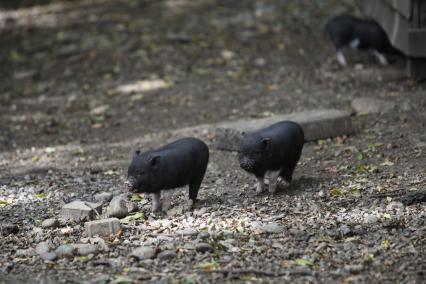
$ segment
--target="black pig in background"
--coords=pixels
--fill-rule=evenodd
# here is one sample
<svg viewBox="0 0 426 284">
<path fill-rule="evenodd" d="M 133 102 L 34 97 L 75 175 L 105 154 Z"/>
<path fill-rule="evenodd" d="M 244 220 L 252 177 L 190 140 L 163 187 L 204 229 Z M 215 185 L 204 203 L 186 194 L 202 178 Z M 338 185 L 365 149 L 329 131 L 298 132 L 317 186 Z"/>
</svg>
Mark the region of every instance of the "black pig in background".
<svg viewBox="0 0 426 284">
<path fill-rule="evenodd" d="M 388 60 L 385 55 L 400 55 L 401 53 L 392 46 L 386 33 L 380 25 L 374 19 L 362 19 L 347 15 L 340 15 L 332 18 L 328 21 L 325 28 L 332 40 L 336 49 L 336 54 L 338 62 L 343 66 L 347 65 L 346 59 L 343 53 L 343 50 L 348 47 L 359 50 L 371 50 L 375 56 L 382 65 L 388 65 Z"/>
</svg>

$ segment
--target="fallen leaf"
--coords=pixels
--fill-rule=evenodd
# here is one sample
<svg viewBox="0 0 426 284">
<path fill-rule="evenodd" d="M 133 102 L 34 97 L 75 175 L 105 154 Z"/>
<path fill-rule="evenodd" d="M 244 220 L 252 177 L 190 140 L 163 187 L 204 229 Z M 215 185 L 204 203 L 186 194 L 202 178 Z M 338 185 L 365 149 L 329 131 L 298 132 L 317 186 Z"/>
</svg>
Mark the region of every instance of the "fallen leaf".
<svg viewBox="0 0 426 284">
<path fill-rule="evenodd" d="M 384 166 L 393 166 L 394 164 L 394 163 L 388 160 L 387 160 L 379 165 Z"/>
<path fill-rule="evenodd" d="M 306 266 L 312 266 L 313 264 L 313 262 L 307 259 L 301 258 L 299 258 L 295 260 L 295 262 L 297 265 Z"/>
<path fill-rule="evenodd" d="M 120 222 L 126 224 L 130 223 L 132 221 L 140 220 L 144 220 L 145 218 L 145 217 L 144 213 L 140 212 L 137 212 L 137 213 L 130 215 L 122 219 Z"/>
<path fill-rule="evenodd" d="M 391 245 L 391 241 L 386 239 L 384 241 L 383 239 L 382 245 L 381 245 L 383 249 L 387 250 L 389 249 Z"/>
<path fill-rule="evenodd" d="M 39 193 L 35 195 L 35 196 L 40 199 L 44 199 L 48 196 L 44 193 Z"/>
<path fill-rule="evenodd" d="M 341 190 L 337 188 L 334 188 L 330 190 L 330 195 L 334 197 L 337 197 L 343 195 L 343 194 Z"/>
<path fill-rule="evenodd" d="M 130 200 L 132 201 L 139 202 L 144 200 L 144 196 L 141 194 L 133 194 Z"/>
<path fill-rule="evenodd" d="M 210 272 L 217 268 L 218 267 L 218 263 L 213 259 L 211 261 L 198 264 L 194 267 L 199 268 L 206 272 Z"/>
</svg>

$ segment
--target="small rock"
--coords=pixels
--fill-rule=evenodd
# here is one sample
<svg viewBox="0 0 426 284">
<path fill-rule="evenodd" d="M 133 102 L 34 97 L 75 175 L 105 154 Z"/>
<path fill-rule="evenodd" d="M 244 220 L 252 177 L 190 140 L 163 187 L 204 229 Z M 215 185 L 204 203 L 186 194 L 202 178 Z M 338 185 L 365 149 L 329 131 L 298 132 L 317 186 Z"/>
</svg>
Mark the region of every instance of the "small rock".
<svg viewBox="0 0 426 284">
<path fill-rule="evenodd" d="M 60 245 L 55 251 L 56 255 L 59 257 L 73 257 L 74 255 L 75 248 L 71 245 L 65 244 L 64 245 Z"/>
<path fill-rule="evenodd" d="M 35 256 L 37 254 L 35 250 L 33 248 L 30 248 L 26 249 L 20 249 L 16 250 L 15 256 L 20 257 L 26 257 Z"/>
<path fill-rule="evenodd" d="M 375 113 L 386 113 L 390 111 L 395 108 L 395 103 L 388 101 L 379 99 L 371 98 L 363 97 L 365 98 L 357 98 L 352 101 L 351 105 L 353 109 L 356 113 L 364 114 Z"/>
<path fill-rule="evenodd" d="M 344 224 L 342 225 L 341 225 L 339 229 L 343 236 L 348 236 L 352 234 L 352 231 L 348 225 Z"/>
<path fill-rule="evenodd" d="M 212 252 L 213 250 L 213 249 L 209 244 L 205 243 L 200 243 L 195 246 L 196 251 L 202 253 L 208 252 Z"/>
<path fill-rule="evenodd" d="M 170 250 L 166 250 L 161 252 L 156 256 L 161 260 L 170 260 L 176 257 L 177 257 L 177 255 L 175 251 Z"/>
<path fill-rule="evenodd" d="M 98 246 L 91 244 L 72 244 L 71 246 L 75 249 L 77 254 L 80 255 L 84 256 L 85 255 L 94 254 L 98 253 L 99 249 Z"/>
<path fill-rule="evenodd" d="M 176 235 L 187 236 L 191 236 L 196 235 L 199 233 L 195 230 L 191 229 L 184 229 L 176 231 Z"/>
<path fill-rule="evenodd" d="M 109 250 L 109 246 L 106 244 L 104 239 L 99 237 L 94 237 L 96 238 L 90 238 L 90 242 L 97 245 L 100 250 L 104 252 L 108 252 Z"/>
<path fill-rule="evenodd" d="M 254 224 L 253 229 L 258 230 L 265 233 L 281 233 L 284 231 L 284 227 L 276 223 L 272 222 L 272 223 L 263 224 L 263 223 L 258 224 Z"/>
<path fill-rule="evenodd" d="M 357 265 L 346 265 L 344 266 L 344 270 L 345 270 L 351 273 L 358 273 L 362 271 L 363 269 L 363 265 L 359 264 Z"/>
<path fill-rule="evenodd" d="M 90 111 L 90 114 L 95 116 L 104 114 L 109 108 L 109 105 L 100 105 L 102 106 L 98 106 L 94 108 Z"/>
<path fill-rule="evenodd" d="M 8 223 L 3 223 L 5 224 L 0 224 L 0 236 L 7 236 L 13 234 L 17 234 L 19 231 L 19 227 L 17 225 Z"/>
<path fill-rule="evenodd" d="M 113 235 L 118 233 L 120 229 L 120 223 L 119 219 L 115 218 L 108 218 L 110 219 L 105 219 L 87 222 L 85 224 L 85 229 L 88 237 L 93 237 L 94 235 L 107 236 L 113 234 Z"/>
<path fill-rule="evenodd" d="M 210 234 L 207 232 L 200 232 L 197 237 L 197 238 L 201 240 L 206 239 L 210 237 Z"/>
<path fill-rule="evenodd" d="M 102 212 L 102 203 L 94 203 L 78 200 L 73 201 L 67 204 L 62 207 L 61 215 L 64 220 L 69 220 L 80 221 L 85 219 L 92 220 L 96 216 L 95 209 L 100 215 Z"/>
<path fill-rule="evenodd" d="M 35 70 L 27 70 L 25 71 L 15 72 L 13 75 L 14 79 L 17 80 L 22 81 L 26 80 L 33 79 L 36 77 L 37 73 Z"/>
<path fill-rule="evenodd" d="M 108 216 L 120 218 L 122 218 L 126 217 L 129 213 L 128 207 L 127 204 L 129 203 L 127 199 L 123 196 L 115 196 L 111 201 L 108 207 Z"/>
<path fill-rule="evenodd" d="M 103 203 L 106 203 L 111 201 L 113 197 L 113 194 L 109 192 L 102 192 L 94 195 L 94 197 L 95 201 Z"/>
<path fill-rule="evenodd" d="M 40 255 L 40 254 L 49 252 L 50 248 L 50 247 L 49 243 L 45 241 L 46 242 L 41 242 L 35 247 L 35 251 Z"/>
<path fill-rule="evenodd" d="M 386 206 L 386 210 L 391 211 L 399 209 L 404 207 L 404 205 L 400 202 L 393 201 Z"/>
<path fill-rule="evenodd" d="M 184 206 L 180 205 L 181 206 L 176 206 L 166 211 L 167 216 L 171 217 L 179 215 L 182 215 L 183 214 L 185 210 Z"/>
<path fill-rule="evenodd" d="M 91 282 L 96 283 L 105 283 L 105 284 L 110 282 L 110 276 L 105 274 L 106 275 L 101 275 L 92 279 L 91 278 Z"/>
<path fill-rule="evenodd" d="M 40 254 L 39 253 L 40 258 L 42 258 L 44 260 L 49 261 L 53 261 L 57 259 L 57 255 L 55 253 L 51 252 L 45 252 Z"/>
<path fill-rule="evenodd" d="M 194 211 L 194 215 L 199 217 L 206 213 L 207 212 L 207 208 L 205 207 L 203 207 L 199 209 Z"/>
<path fill-rule="evenodd" d="M 376 215 L 372 214 L 366 214 L 364 218 L 364 222 L 367 223 L 375 223 L 379 221 L 379 219 Z"/>
<path fill-rule="evenodd" d="M 58 54 L 62 56 L 72 56 L 78 54 L 80 50 L 78 45 L 74 44 L 70 44 L 63 46 L 58 49 Z"/>
<path fill-rule="evenodd" d="M 227 50 L 222 50 L 221 53 L 222 58 L 226 59 L 224 60 L 229 60 L 233 59 L 236 55 L 233 51 Z"/>
<path fill-rule="evenodd" d="M 260 67 L 265 66 L 266 64 L 266 60 L 263 58 L 258 58 L 254 60 L 254 64 Z"/>
<path fill-rule="evenodd" d="M 59 225 L 59 221 L 55 218 L 51 218 L 44 220 L 41 225 L 44 228 L 57 228 Z"/>
<path fill-rule="evenodd" d="M 426 189 L 422 189 L 417 191 L 407 193 L 406 195 L 401 198 L 401 202 L 406 205 L 410 205 L 418 203 L 426 202 Z"/>
<path fill-rule="evenodd" d="M 127 204 L 127 208 L 129 213 L 135 212 L 138 211 L 138 206 L 135 202 L 129 201 Z"/>
<path fill-rule="evenodd" d="M 131 257 L 134 257 L 140 260 L 142 260 L 154 258 L 155 254 L 155 249 L 151 247 L 145 246 L 141 246 L 143 247 L 139 247 L 133 250 L 130 254 Z"/>
</svg>

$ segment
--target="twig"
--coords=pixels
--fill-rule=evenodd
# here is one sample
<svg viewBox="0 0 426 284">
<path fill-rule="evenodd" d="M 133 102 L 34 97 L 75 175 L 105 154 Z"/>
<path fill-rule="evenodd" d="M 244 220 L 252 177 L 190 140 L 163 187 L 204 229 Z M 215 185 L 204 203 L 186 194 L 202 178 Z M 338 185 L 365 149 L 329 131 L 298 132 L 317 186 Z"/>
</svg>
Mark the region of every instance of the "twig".
<svg viewBox="0 0 426 284">
<path fill-rule="evenodd" d="M 391 197 L 400 196 L 404 195 L 405 192 L 401 191 L 396 191 L 392 192 L 387 192 L 374 194 L 370 195 L 370 197 L 375 198 L 382 198 Z"/>
<path fill-rule="evenodd" d="M 302 270 L 290 270 L 282 271 L 282 270 L 275 273 L 254 269 L 239 269 L 235 270 L 221 269 L 216 269 L 209 272 L 212 273 L 233 274 L 253 274 L 267 276 L 272 277 L 276 277 L 288 275 L 312 275 L 312 271 Z"/>
</svg>

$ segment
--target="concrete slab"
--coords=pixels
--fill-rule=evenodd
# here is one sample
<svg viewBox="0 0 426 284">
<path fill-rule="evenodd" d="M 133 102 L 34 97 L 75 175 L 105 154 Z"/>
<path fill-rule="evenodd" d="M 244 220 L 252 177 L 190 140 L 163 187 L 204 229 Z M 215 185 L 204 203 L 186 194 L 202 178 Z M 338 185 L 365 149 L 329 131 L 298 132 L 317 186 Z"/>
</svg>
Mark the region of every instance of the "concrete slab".
<svg viewBox="0 0 426 284">
<path fill-rule="evenodd" d="M 351 113 L 348 111 L 343 111 L 331 109 L 325 109 L 323 110 L 318 110 L 301 112 L 284 115 L 277 115 L 266 118 L 249 120 L 240 120 L 232 122 L 217 124 L 215 141 L 216 147 L 221 150 L 238 151 L 241 138 L 241 132 L 248 132 L 263 128 L 280 121 L 290 120 L 299 123 L 302 127 L 305 133 L 305 141 L 313 141 L 333 137 L 353 134 L 354 130 L 351 119 Z"/>
<path fill-rule="evenodd" d="M 102 203 L 95 203 L 78 200 L 75 200 L 63 206 L 61 211 L 61 215 L 64 220 L 71 220 L 76 221 L 87 220 L 91 220 L 95 218 L 97 214 L 95 213 L 102 214 Z"/>
<path fill-rule="evenodd" d="M 361 98 L 357 98 L 352 101 L 351 105 L 354 111 L 358 114 L 375 114 L 377 113 L 382 114 L 387 113 L 391 111 L 396 107 L 395 103 L 388 100 L 378 99 L 374 98 L 362 97 Z"/>
<path fill-rule="evenodd" d="M 107 219 L 98 220 L 87 222 L 85 223 L 85 227 L 86 233 L 88 237 L 92 237 L 96 235 L 103 236 L 108 236 L 112 234 L 114 234 L 113 235 L 118 233 L 120 229 L 120 224 L 119 219 L 115 218 L 109 218 Z"/>
</svg>

